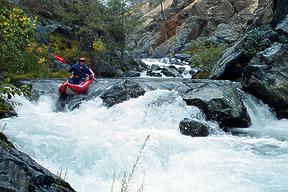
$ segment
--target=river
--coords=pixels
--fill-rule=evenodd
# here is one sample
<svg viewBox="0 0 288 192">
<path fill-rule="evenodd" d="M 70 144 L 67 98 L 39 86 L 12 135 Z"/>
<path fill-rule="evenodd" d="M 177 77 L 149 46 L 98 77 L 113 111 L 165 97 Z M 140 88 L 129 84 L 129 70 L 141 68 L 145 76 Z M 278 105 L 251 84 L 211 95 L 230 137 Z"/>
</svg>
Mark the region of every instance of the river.
<svg viewBox="0 0 288 192">
<path fill-rule="evenodd" d="M 7 123 L 5 133 L 18 149 L 28 154 L 38 162 L 54 173 L 67 170 L 66 180 L 79 192 L 110 192 L 115 174 L 114 191 L 120 191 L 121 180 L 124 172 L 129 173 L 137 157 L 146 137 L 150 135 L 132 181 L 129 186 L 130 191 L 136 191 L 144 182 L 144 191 L 149 192 L 221 192 L 225 191 L 242 192 L 281 192 L 288 191 L 288 125 L 288 120 L 277 120 L 268 107 L 251 96 L 246 95 L 245 102 L 252 120 L 252 127 L 245 129 L 236 129 L 233 134 L 222 132 L 214 122 L 208 122 L 213 128 L 212 133 L 209 137 L 196 138 L 180 135 L 178 127 L 180 122 L 184 117 L 205 121 L 203 115 L 197 108 L 187 106 L 175 90 L 156 90 L 147 92 L 144 96 L 121 103 L 110 108 L 105 107 L 99 97 L 88 99 L 80 104 L 80 107 L 72 111 L 67 110 L 61 111 L 56 111 L 57 89 L 60 81 L 55 82 L 51 81 L 45 85 L 39 83 L 34 86 L 50 87 L 50 91 L 41 95 L 38 101 L 29 101 L 23 97 L 17 97 L 16 101 L 23 103 L 15 108 L 19 117 L 4 119 L 0 123 Z M 101 86 L 108 84 L 108 80 L 102 80 Z M 110 83 L 117 80 L 109 80 Z"/>
</svg>

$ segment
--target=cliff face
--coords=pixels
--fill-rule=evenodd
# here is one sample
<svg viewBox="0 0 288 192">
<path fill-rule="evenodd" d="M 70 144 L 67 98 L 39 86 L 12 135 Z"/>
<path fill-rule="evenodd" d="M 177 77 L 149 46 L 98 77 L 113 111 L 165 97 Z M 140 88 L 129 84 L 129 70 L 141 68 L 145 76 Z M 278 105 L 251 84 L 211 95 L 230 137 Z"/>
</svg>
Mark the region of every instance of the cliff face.
<svg viewBox="0 0 288 192">
<path fill-rule="evenodd" d="M 160 2 L 149 0 L 143 2 L 144 22 L 143 26 L 131 38 L 130 45 L 135 47 L 134 51 L 134 55 L 140 57 L 162 57 L 170 53 L 176 53 L 184 49 L 186 45 L 196 39 L 207 40 L 215 42 L 220 42 L 228 44 L 234 43 L 249 26 L 258 26 L 270 22 L 272 18 L 272 0 L 185 0 L 167 0 L 163 1 L 163 11 L 162 11 Z"/>
</svg>

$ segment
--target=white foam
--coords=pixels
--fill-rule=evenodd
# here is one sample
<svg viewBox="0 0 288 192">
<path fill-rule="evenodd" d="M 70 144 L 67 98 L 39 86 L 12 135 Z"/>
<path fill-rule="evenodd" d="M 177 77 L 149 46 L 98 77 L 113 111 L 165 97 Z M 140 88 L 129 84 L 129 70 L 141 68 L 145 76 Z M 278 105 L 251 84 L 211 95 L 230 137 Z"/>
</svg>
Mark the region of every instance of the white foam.
<svg viewBox="0 0 288 192">
<path fill-rule="evenodd" d="M 198 109 L 186 105 L 176 92 L 171 91 L 155 90 L 147 93 L 139 98 L 130 100 L 107 109 L 99 98 L 81 104 L 80 108 L 70 112 L 54 112 L 54 100 L 45 96 L 40 98 L 40 102 L 32 103 L 22 98 L 16 99 L 24 104 L 16 108 L 20 117 L 1 120 L 2 123 L 8 123 L 5 133 L 19 149 L 27 153 L 43 165 L 55 173 L 61 169 L 68 169 L 67 181 L 79 192 L 108 192 L 113 179 L 113 172 L 116 176 L 115 191 L 118 191 L 124 170 L 129 172 L 147 135 L 151 136 L 135 176 L 130 191 L 135 191 L 144 178 L 145 182 L 144 191 L 151 192 L 216 192 L 231 191 L 236 192 L 287 191 L 288 187 L 286 183 L 288 178 L 288 146 L 287 141 L 279 140 L 273 136 L 257 137 L 241 137 L 223 134 L 214 135 L 204 138 L 194 138 L 181 135 L 178 130 L 179 123 L 184 117 L 189 117 L 204 121 L 203 117 Z M 249 108 L 250 115 L 254 114 L 252 130 L 272 130 L 277 133 L 279 121 L 283 129 L 287 122 L 276 120 L 264 105 L 251 102 L 250 108 L 255 103 L 255 108 L 263 110 L 260 114 L 267 113 L 266 119 L 270 118 L 271 124 L 254 123 L 262 115 L 255 113 Z"/>
</svg>

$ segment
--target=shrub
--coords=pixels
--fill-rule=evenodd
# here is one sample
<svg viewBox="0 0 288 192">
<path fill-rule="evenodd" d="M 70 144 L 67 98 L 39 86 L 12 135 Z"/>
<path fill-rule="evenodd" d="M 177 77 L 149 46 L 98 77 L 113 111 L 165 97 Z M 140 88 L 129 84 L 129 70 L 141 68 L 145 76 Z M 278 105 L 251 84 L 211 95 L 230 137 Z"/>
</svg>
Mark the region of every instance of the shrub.
<svg viewBox="0 0 288 192">
<path fill-rule="evenodd" d="M 70 40 L 58 34 L 51 34 L 49 38 L 51 52 L 52 51 L 54 54 L 59 55 L 69 61 L 72 61 L 79 56 L 79 46 L 77 42 L 75 41 Z"/>
<path fill-rule="evenodd" d="M 7 9 L 3 6 L 0 10 L 0 38 L 1 42 L 0 47 L 0 70 L 4 76 L 10 76 L 15 74 L 19 74 L 30 70 L 35 68 L 37 62 L 35 57 L 29 53 L 26 49 L 28 44 L 32 41 L 33 37 L 34 30 L 35 24 L 35 20 L 28 17 L 23 13 L 23 11 L 18 8 Z"/>
<path fill-rule="evenodd" d="M 263 39 L 264 35 L 259 31 L 256 29 L 249 32 L 247 36 L 243 42 L 243 47 L 245 51 L 246 52 L 244 52 L 247 57 L 251 59 L 253 57 L 259 52 L 269 47 L 270 43 L 271 44 L 269 40 L 267 39 Z"/>
<path fill-rule="evenodd" d="M 224 44 L 216 45 L 210 43 L 206 43 L 202 41 L 195 41 L 188 47 L 186 53 L 190 54 L 191 56 L 191 63 L 192 67 L 194 67 L 200 69 L 195 76 L 197 78 L 207 78 L 215 63 L 220 59 L 223 54 L 225 48 Z"/>
</svg>

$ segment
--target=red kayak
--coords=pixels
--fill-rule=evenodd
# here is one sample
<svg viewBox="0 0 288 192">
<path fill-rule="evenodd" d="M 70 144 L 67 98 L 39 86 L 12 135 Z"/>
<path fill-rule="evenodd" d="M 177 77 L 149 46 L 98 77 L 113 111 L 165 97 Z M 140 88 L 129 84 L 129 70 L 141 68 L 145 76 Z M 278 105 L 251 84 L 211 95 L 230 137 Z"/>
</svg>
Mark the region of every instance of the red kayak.
<svg viewBox="0 0 288 192">
<path fill-rule="evenodd" d="M 82 83 L 78 84 L 70 84 L 68 80 L 65 81 L 59 88 L 59 93 L 62 95 L 71 95 L 84 94 L 88 91 L 89 87 L 93 82 L 95 78 L 93 71 L 90 69 L 91 72 L 93 76 L 93 79 L 89 79 L 88 76 Z"/>
</svg>

